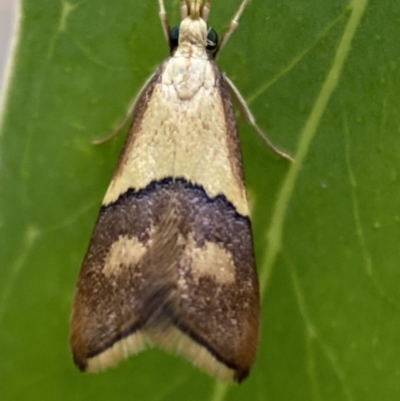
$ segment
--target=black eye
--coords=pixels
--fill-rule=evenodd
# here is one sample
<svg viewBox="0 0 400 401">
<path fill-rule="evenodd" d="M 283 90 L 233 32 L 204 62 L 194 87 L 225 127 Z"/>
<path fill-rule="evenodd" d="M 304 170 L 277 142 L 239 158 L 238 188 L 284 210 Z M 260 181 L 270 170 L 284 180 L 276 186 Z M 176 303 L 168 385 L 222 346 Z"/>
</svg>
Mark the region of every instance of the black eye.
<svg viewBox="0 0 400 401">
<path fill-rule="evenodd" d="M 176 26 L 170 31 L 170 44 L 172 49 L 174 49 L 178 46 L 179 38 L 179 26 L 180 25 Z"/>
<path fill-rule="evenodd" d="M 215 51 L 218 45 L 218 36 L 215 30 L 210 27 L 208 30 L 207 37 L 207 50 L 209 50 L 211 52 Z"/>
</svg>

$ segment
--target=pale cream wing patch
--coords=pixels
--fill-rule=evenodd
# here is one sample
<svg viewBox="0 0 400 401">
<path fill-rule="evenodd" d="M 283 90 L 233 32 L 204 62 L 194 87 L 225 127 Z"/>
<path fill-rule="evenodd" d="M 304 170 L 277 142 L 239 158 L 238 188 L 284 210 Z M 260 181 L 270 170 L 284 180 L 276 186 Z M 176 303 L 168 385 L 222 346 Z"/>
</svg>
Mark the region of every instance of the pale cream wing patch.
<svg viewBox="0 0 400 401">
<path fill-rule="evenodd" d="M 133 139 L 128 141 L 122 156 L 120 164 L 108 189 L 103 204 L 109 204 L 115 201 L 130 188 L 140 189 L 146 187 L 150 182 L 168 177 L 182 177 L 193 183 L 202 185 L 210 198 L 223 194 L 232 202 L 240 214 L 248 216 L 248 207 L 244 185 L 237 173 L 241 167 L 232 168 L 232 163 L 240 163 L 238 155 L 232 154 L 228 139 L 223 100 L 217 86 L 213 67 L 210 61 L 204 61 L 208 76 L 212 76 L 214 85 L 209 85 L 209 78 L 190 99 L 182 100 L 179 96 L 174 85 L 166 83 L 171 79 L 165 76 L 168 72 L 168 63 L 172 62 L 170 58 L 159 81 L 155 83 L 151 97 L 139 125 L 132 128 Z"/>
</svg>

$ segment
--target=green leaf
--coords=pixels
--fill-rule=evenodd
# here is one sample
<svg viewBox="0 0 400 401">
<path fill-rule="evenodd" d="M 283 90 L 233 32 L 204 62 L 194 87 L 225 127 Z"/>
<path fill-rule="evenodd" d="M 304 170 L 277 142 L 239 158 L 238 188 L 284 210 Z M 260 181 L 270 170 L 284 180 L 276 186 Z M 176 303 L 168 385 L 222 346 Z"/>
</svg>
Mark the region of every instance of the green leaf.
<svg viewBox="0 0 400 401">
<path fill-rule="evenodd" d="M 255 246 L 263 292 L 262 331 L 258 359 L 249 377 L 241 386 L 227 387 L 206 376 L 181 359 L 158 350 L 149 350 L 99 375 L 80 374 L 73 364 L 68 345 L 70 311 L 76 278 L 105 191 L 118 158 L 124 135 L 96 147 L 90 141 L 107 133 L 122 119 L 132 98 L 168 52 L 158 18 L 157 0 L 131 2 L 27 0 L 23 1 L 19 34 L 0 130 L 0 400 L 106 400 L 110 399 L 193 400 L 336 400 L 353 401 L 397 400 L 400 395 L 400 348 L 397 341 L 400 328 L 400 207 L 400 120 L 399 116 L 400 2 L 392 0 L 381 2 L 362 0 L 326 2 L 315 0 L 251 1 L 244 13 L 237 29 L 218 61 L 248 101 L 257 121 L 277 146 L 290 151 L 297 161 L 292 165 L 272 154 L 244 121 L 240 124 L 246 176 L 251 201 Z M 214 0 L 209 23 L 220 33 L 227 24 L 241 1 Z M 167 3 L 171 24 L 179 22 L 179 1 Z"/>
</svg>

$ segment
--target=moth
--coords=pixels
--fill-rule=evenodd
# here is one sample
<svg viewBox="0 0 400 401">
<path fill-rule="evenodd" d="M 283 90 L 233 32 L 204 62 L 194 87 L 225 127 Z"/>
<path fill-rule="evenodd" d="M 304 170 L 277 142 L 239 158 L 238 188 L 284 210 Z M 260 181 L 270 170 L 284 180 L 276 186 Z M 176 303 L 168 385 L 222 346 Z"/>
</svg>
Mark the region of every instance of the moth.
<svg viewBox="0 0 400 401">
<path fill-rule="evenodd" d="M 100 371 L 153 345 L 183 356 L 208 373 L 224 380 L 240 382 L 247 376 L 256 356 L 259 335 L 260 303 L 259 289 L 237 127 L 230 92 L 238 102 L 247 118 L 257 131 L 261 132 L 240 94 L 229 79 L 219 71 L 215 58 L 236 27 L 248 0 L 243 1 L 221 41 L 214 30 L 207 25 L 212 0 L 185 0 L 180 1 L 181 19 L 180 25 L 170 30 L 163 0 L 159 0 L 161 23 L 170 48 L 170 55 L 150 78 L 140 92 L 132 109 L 133 121 L 117 166 L 105 196 L 78 279 L 72 314 L 70 343 L 75 364 L 83 371 Z M 267 142 L 279 155 L 289 157 Z"/>
</svg>

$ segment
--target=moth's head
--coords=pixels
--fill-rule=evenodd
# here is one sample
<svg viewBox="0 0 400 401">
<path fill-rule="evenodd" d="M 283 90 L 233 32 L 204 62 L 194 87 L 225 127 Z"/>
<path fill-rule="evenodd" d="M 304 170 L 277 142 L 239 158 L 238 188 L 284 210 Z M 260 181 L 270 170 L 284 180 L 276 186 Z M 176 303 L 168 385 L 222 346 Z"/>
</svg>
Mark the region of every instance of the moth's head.
<svg viewBox="0 0 400 401">
<path fill-rule="evenodd" d="M 218 36 L 215 30 L 207 26 L 207 22 L 210 10 L 210 0 L 202 1 L 204 0 L 181 0 L 181 21 L 180 25 L 174 27 L 170 32 L 170 45 L 172 53 L 178 46 L 190 45 L 205 49 L 212 54 L 217 50 L 218 44 Z"/>
</svg>

